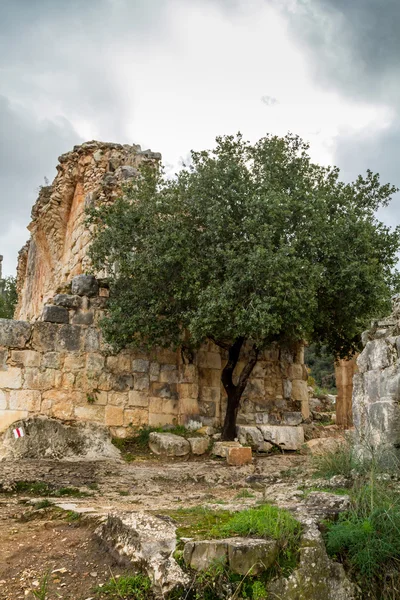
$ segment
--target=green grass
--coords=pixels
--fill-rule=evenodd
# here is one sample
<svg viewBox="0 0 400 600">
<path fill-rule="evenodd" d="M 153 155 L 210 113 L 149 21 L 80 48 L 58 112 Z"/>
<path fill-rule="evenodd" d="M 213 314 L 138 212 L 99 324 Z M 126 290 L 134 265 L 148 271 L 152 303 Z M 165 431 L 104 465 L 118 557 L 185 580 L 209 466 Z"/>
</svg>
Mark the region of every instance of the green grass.
<svg viewBox="0 0 400 600">
<path fill-rule="evenodd" d="M 107 596 L 111 600 L 146 600 L 153 597 L 151 590 L 151 583 L 149 578 L 141 573 L 136 575 L 116 577 L 112 576 L 110 580 L 105 585 L 100 588 L 97 588 L 97 592 Z"/>
<path fill-rule="evenodd" d="M 347 565 L 355 577 L 359 579 L 361 586 L 365 591 L 370 590 L 374 595 L 370 598 L 385 598 L 381 593 L 380 586 L 387 578 L 387 574 L 394 571 L 399 579 L 400 547 L 400 500 L 397 492 L 390 489 L 387 485 L 373 481 L 362 486 L 353 492 L 351 510 L 340 515 L 337 522 L 329 524 L 325 538 L 327 549 L 330 555 L 338 558 Z M 389 593 L 388 598 L 393 598 Z"/>
<path fill-rule="evenodd" d="M 363 465 L 361 463 L 358 459 L 353 448 L 348 444 L 342 444 L 334 451 L 327 452 L 321 455 L 314 456 L 312 462 L 315 469 L 314 476 L 328 479 L 337 475 L 341 475 L 347 478 L 351 478 L 354 471 L 359 471 Z"/>
<path fill-rule="evenodd" d="M 54 506 L 53 505 L 49 500 L 45 499 L 34 504 L 34 508 L 38 510 L 50 507 Z"/>
<path fill-rule="evenodd" d="M 242 536 L 271 538 L 279 541 L 282 545 L 286 545 L 288 540 L 298 539 L 301 532 L 301 526 L 288 511 L 279 508 L 269 504 L 265 504 L 256 508 L 252 508 L 235 513 L 228 519 L 224 522 L 218 523 L 214 525 L 210 532 L 211 537 L 219 538 L 223 537 Z"/>
</svg>

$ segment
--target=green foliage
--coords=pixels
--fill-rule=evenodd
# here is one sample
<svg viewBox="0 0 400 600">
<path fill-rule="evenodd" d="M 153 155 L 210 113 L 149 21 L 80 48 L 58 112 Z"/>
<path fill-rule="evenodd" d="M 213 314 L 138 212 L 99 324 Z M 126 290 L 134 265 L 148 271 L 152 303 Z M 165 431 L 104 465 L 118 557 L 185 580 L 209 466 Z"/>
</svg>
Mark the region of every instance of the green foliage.
<svg viewBox="0 0 400 600">
<path fill-rule="evenodd" d="M 337 557 L 347 565 L 358 580 L 365 593 L 371 598 L 397 598 L 397 595 L 392 595 L 393 590 L 387 590 L 387 575 L 395 576 L 398 582 L 400 578 L 398 567 L 400 559 L 400 500 L 397 492 L 393 490 L 386 484 L 372 479 L 369 483 L 365 484 L 352 492 L 352 506 L 351 510 L 340 515 L 337 522 L 329 524 L 326 536 L 326 543 L 327 549 L 331 556 Z"/>
<path fill-rule="evenodd" d="M 240 136 L 219 137 L 214 151 L 192 152 L 191 164 L 172 179 L 165 178 L 162 169 L 143 168 L 140 180 L 126 190 L 126 197 L 110 205 L 91 209 L 89 221 L 97 227 L 97 236 L 90 250 L 94 268 L 110 273 L 111 297 L 108 316 L 103 324 L 107 341 L 117 348 L 131 345 L 143 347 L 187 345 L 194 348 L 208 338 L 227 346 L 239 338 L 251 340 L 259 350 L 276 340 L 288 343 L 306 339 L 326 345 L 328 352 L 344 356 L 358 347 L 359 334 L 368 319 L 387 311 L 399 243 L 399 230 L 391 231 L 375 218 L 377 207 L 387 205 L 395 187 L 380 184 L 378 175 L 369 172 L 351 184 L 341 183 L 337 167 L 320 167 L 310 161 L 307 145 L 299 137 L 289 134 L 284 138 L 268 135 L 252 146 Z"/>
<path fill-rule="evenodd" d="M 94 404 L 96 400 L 96 398 L 94 394 L 91 394 L 87 393 L 87 400 L 88 404 Z"/>
<path fill-rule="evenodd" d="M 328 353 L 325 347 L 318 347 L 315 343 L 305 348 L 305 364 L 310 368 L 310 376 L 314 381 L 310 384 L 326 390 L 325 393 L 336 393 L 335 362 L 334 356 L 332 354 Z"/>
<path fill-rule="evenodd" d="M 245 488 L 241 490 L 240 491 L 236 496 L 237 499 L 254 498 L 255 496 L 255 494 L 249 490 Z"/>
<path fill-rule="evenodd" d="M 0 288 L 0 318 L 13 319 L 15 309 L 17 302 L 16 280 L 15 277 L 9 277 L 4 280 L 4 291 L 1 295 L 1 287 Z M 0 279 L 0 286 L 1 286 L 2 282 Z"/>
<path fill-rule="evenodd" d="M 53 505 L 48 499 L 44 499 L 34 504 L 35 509 L 39 510 L 53 506 Z"/>
<path fill-rule="evenodd" d="M 112 600 L 118 600 L 122 599 L 127 600 L 146 600 L 153 597 L 151 590 L 151 583 L 149 578 L 141 573 L 135 575 L 116 577 L 112 576 L 110 580 L 96 591 L 105 595 Z"/>
<path fill-rule="evenodd" d="M 91 495 L 78 489 L 79 488 L 69 487 L 55 488 L 44 482 L 17 481 L 14 487 L 14 491 L 18 493 L 25 493 L 36 496 L 62 497 L 66 496 L 79 497 L 85 497 Z"/>
</svg>

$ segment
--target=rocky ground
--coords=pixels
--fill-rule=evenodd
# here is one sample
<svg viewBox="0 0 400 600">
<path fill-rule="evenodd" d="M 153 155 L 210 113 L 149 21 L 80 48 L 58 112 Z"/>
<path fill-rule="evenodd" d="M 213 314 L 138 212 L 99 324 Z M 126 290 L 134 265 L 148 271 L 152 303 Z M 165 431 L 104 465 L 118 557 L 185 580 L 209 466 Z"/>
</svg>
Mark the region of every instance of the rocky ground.
<svg viewBox="0 0 400 600">
<path fill-rule="evenodd" d="M 143 458 L 128 464 L 122 461 L 94 462 L 17 461 L 0 463 L 0 599 L 5 600 L 36 597 L 45 573 L 49 574 L 49 600 L 59 598 L 78 600 L 103 597 L 96 587 L 125 572 L 101 547 L 93 533 L 99 522 L 111 509 L 128 511 L 147 510 L 155 514 L 181 507 L 204 506 L 235 509 L 251 506 L 263 500 L 273 501 L 294 509 L 304 495 L 304 488 L 314 486 L 308 457 L 290 453 L 256 457 L 251 465 L 240 467 L 228 467 L 224 461 L 206 458 L 165 460 Z M 40 506 L 48 495 L 44 486 L 34 486 L 28 493 L 20 482 L 46 483 L 51 494 L 66 494 L 59 497 L 47 497 L 52 506 Z M 12 491 L 16 484 L 20 488 L 18 492 Z"/>
</svg>

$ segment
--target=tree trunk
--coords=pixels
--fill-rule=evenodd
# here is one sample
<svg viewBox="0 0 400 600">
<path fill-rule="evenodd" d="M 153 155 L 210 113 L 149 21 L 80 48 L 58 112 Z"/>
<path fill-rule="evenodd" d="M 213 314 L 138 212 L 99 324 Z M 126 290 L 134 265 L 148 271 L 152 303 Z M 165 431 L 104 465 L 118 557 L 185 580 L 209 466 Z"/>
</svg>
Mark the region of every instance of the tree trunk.
<svg viewBox="0 0 400 600">
<path fill-rule="evenodd" d="M 227 441 L 233 441 L 236 436 L 236 421 L 241 398 L 249 378 L 258 358 L 258 350 L 254 345 L 247 363 L 241 373 L 237 384 L 233 384 L 233 372 L 238 362 L 240 356 L 240 352 L 244 342 L 244 338 L 237 338 L 233 344 L 228 348 L 228 360 L 222 372 L 221 379 L 225 390 L 227 394 L 227 407 L 222 432 L 222 440 Z"/>
</svg>

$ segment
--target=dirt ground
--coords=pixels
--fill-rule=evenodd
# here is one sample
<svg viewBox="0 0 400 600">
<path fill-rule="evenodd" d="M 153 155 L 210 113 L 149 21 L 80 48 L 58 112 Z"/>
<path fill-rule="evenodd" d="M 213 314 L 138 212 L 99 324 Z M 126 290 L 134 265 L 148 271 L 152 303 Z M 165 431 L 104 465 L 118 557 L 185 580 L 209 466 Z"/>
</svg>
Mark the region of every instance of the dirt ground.
<svg viewBox="0 0 400 600">
<path fill-rule="evenodd" d="M 307 457 L 294 454 L 255 457 L 252 465 L 238 468 L 227 466 L 223 461 L 207 459 L 166 461 L 142 459 L 131 463 L 117 462 L 83 462 L 25 461 L 0 463 L 0 600 L 9 600 L 42 598 L 38 595 L 44 575 L 48 577 L 48 600 L 94 600 L 102 597 L 100 585 L 128 571 L 116 564 L 108 553 L 103 550 L 94 533 L 99 522 L 111 510 L 144 511 L 158 512 L 197 506 L 238 509 L 266 500 L 293 503 L 302 492 L 298 489 L 309 477 L 309 466 Z M 47 502 L 26 491 L 12 491 L 17 482 L 44 482 L 54 491 L 67 488 L 68 495 L 60 497 L 49 497 Z M 248 497 L 240 497 L 244 489 L 249 489 Z M 70 489 L 78 488 L 80 493 Z"/>
</svg>

